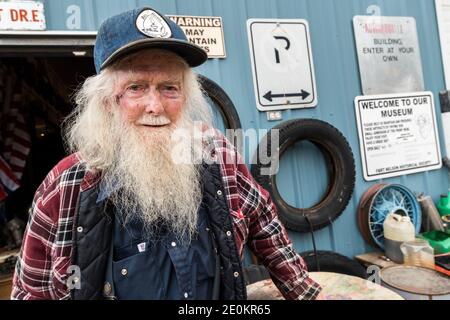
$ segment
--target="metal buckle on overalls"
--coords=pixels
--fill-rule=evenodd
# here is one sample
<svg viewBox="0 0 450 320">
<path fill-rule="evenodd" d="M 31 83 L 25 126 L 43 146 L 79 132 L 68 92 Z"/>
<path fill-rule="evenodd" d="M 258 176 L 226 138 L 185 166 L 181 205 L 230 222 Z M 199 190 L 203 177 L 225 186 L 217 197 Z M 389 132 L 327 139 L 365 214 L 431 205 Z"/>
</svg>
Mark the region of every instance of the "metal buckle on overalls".
<svg viewBox="0 0 450 320">
<path fill-rule="evenodd" d="M 112 287 L 111 283 L 107 282 L 105 282 L 103 289 L 103 294 L 104 300 L 118 300 L 116 296 L 112 295 L 111 294 L 113 290 L 112 291 Z"/>
</svg>

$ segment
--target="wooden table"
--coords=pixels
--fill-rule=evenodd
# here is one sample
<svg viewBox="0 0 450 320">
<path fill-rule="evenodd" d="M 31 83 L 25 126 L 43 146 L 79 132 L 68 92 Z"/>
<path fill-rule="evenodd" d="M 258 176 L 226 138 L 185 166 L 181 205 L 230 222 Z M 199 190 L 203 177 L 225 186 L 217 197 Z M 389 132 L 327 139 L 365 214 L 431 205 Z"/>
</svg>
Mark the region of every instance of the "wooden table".
<svg viewBox="0 0 450 320">
<path fill-rule="evenodd" d="M 384 253 L 380 252 L 370 252 L 372 253 L 367 253 L 356 256 L 355 255 L 355 259 L 366 266 L 375 265 L 381 268 L 384 268 L 393 266 L 397 266 L 400 265 L 396 263 L 386 257 Z"/>
<path fill-rule="evenodd" d="M 325 300 L 404 300 L 400 295 L 386 288 L 361 278 L 347 275 L 327 272 L 310 272 L 311 278 L 322 286 L 322 295 Z M 263 280 L 247 286 L 247 294 L 249 300 L 283 300 L 284 298 L 273 283 L 271 279 Z"/>
</svg>

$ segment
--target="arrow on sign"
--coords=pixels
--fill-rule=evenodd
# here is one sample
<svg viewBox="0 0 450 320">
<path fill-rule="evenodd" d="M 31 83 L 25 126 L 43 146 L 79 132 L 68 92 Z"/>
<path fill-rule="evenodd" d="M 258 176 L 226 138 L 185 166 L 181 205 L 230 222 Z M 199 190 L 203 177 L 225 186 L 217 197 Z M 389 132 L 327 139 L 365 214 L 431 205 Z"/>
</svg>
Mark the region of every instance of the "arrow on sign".
<svg viewBox="0 0 450 320">
<path fill-rule="evenodd" d="M 297 93 L 279 94 L 272 94 L 272 91 L 267 92 L 263 97 L 269 101 L 272 102 L 273 98 L 292 97 L 299 97 L 301 96 L 303 100 L 309 96 L 311 94 L 303 90 L 301 90 L 301 93 Z"/>
</svg>

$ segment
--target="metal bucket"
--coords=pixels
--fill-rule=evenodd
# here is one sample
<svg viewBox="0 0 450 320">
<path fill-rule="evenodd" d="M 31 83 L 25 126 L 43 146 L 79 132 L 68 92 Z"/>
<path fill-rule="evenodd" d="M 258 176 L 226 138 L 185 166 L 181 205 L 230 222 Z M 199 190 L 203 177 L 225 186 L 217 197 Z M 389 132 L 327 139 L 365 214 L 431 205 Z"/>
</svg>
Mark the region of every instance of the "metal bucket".
<svg viewBox="0 0 450 320">
<path fill-rule="evenodd" d="M 450 278 L 434 270 L 430 269 L 412 266 L 394 266 L 385 268 L 380 271 L 381 285 L 391 290 L 396 292 L 407 300 L 450 300 Z"/>
</svg>

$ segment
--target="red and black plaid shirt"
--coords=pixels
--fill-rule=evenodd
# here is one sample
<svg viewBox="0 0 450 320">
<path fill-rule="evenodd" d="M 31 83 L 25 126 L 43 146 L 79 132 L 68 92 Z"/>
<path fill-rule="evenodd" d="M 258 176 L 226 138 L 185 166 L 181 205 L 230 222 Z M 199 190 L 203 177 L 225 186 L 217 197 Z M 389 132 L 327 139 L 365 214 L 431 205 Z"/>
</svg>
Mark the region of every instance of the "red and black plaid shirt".
<svg viewBox="0 0 450 320">
<path fill-rule="evenodd" d="M 70 294 L 66 282 L 68 277 L 67 270 L 70 265 L 73 248 L 73 239 L 74 217 L 76 213 L 80 193 L 97 185 L 100 180 L 100 175 L 86 170 L 79 154 L 73 154 L 63 160 L 51 170 L 36 192 L 33 202 L 21 252 L 17 263 L 13 281 L 12 299 L 70 299 Z M 309 277 L 304 261 L 295 251 L 284 227 L 277 217 L 277 212 L 267 191 L 257 184 L 229 141 L 222 134 L 214 130 L 211 141 L 221 169 L 222 178 L 234 227 L 236 244 L 242 260 L 244 249 L 244 244 L 248 245 L 250 249 L 270 271 L 274 282 L 286 299 L 314 299 L 321 290 L 320 286 Z"/>
</svg>

